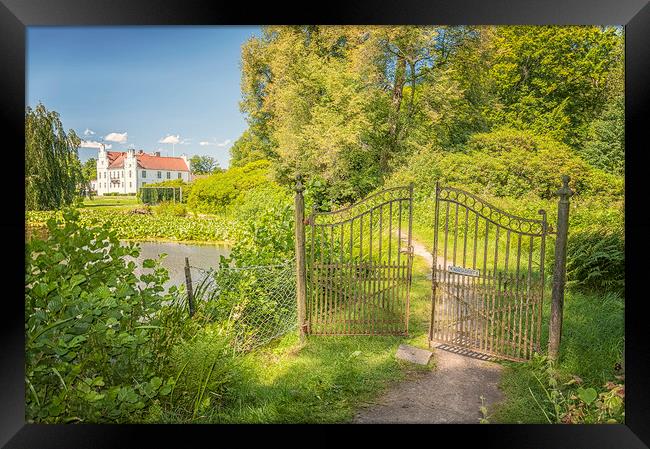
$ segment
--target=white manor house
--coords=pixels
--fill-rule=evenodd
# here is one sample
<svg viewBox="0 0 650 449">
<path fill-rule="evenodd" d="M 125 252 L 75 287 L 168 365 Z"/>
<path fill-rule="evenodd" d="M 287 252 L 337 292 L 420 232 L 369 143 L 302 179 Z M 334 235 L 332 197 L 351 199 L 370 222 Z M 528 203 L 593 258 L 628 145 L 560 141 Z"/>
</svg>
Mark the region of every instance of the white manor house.
<svg viewBox="0 0 650 449">
<path fill-rule="evenodd" d="M 122 194 L 137 193 L 138 189 L 148 184 L 175 179 L 181 179 L 185 182 L 189 182 L 191 174 L 189 161 L 185 155 L 178 157 L 168 157 L 160 156 L 160 152 L 150 153 L 139 150 L 130 149 L 124 152 L 107 151 L 103 148 L 99 148 L 97 163 L 97 178 L 93 187 L 99 197 L 108 193 L 117 193 Z"/>
</svg>

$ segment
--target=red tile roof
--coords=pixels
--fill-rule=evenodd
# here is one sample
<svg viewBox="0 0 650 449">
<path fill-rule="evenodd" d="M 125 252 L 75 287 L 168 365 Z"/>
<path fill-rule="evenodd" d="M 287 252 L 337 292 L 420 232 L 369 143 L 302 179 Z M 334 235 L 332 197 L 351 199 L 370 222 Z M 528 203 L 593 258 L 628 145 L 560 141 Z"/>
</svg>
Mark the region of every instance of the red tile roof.
<svg viewBox="0 0 650 449">
<path fill-rule="evenodd" d="M 179 157 L 165 157 L 153 155 L 145 153 L 136 153 L 138 168 L 158 170 L 189 171 L 189 168 L 183 159 Z M 112 152 L 108 151 L 107 155 L 109 162 L 109 169 L 118 168 L 123 168 L 127 152 Z"/>
</svg>

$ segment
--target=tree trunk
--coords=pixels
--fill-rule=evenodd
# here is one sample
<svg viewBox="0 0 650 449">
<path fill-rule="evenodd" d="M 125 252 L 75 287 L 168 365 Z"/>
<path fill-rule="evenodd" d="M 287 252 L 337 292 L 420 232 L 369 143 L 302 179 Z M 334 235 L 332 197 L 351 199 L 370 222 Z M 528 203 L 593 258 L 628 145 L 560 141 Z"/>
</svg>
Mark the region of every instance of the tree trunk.
<svg viewBox="0 0 650 449">
<path fill-rule="evenodd" d="M 397 56 L 392 98 L 392 106 L 389 118 L 389 131 L 387 143 L 381 155 L 380 162 L 381 170 L 384 174 L 388 172 L 388 165 L 392 151 L 394 151 L 397 144 L 397 139 L 399 127 L 399 114 L 403 97 L 403 88 L 406 81 L 406 62 L 403 56 Z"/>
</svg>

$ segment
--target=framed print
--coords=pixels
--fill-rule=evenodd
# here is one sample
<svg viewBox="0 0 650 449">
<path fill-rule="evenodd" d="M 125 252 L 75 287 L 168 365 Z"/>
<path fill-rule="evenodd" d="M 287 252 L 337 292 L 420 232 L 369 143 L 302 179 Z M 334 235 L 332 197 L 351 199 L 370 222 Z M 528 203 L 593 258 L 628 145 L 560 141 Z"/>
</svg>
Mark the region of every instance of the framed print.
<svg viewBox="0 0 650 449">
<path fill-rule="evenodd" d="M 4 279 L 12 294 L 6 293 L 1 395 L 4 412 L 0 441 L 7 447 L 108 447 L 192 444 L 201 439 L 247 438 L 243 424 L 293 424 L 259 429 L 296 440 L 293 431 L 306 428 L 303 439 L 319 435 L 325 424 L 366 437 L 402 430 L 373 424 L 417 424 L 406 431 L 433 443 L 444 437 L 463 445 L 470 433 L 485 447 L 644 448 L 650 444 L 648 341 L 644 275 L 648 240 L 645 133 L 647 127 L 650 6 L 642 0 L 617 2 L 470 2 L 328 3 L 318 7 L 245 6 L 173 1 L 3 1 L 0 6 L 1 114 L 6 146 L 7 211 L 1 224 L 7 245 Z"/>
</svg>

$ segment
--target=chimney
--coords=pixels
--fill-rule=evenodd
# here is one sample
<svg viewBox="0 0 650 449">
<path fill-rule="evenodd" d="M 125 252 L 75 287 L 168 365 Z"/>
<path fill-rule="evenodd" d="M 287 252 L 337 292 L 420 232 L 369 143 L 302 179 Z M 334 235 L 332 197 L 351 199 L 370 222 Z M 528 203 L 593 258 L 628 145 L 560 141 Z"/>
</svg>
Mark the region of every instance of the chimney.
<svg viewBox="0 0 650 449">
<path fill-rule="evenodd" d="M 161 152 L 157 151 L 153 154 L 157 157 L 160 157 L 160 153 Z"/>
<path fill-rule="evenodd" d="M 142 154 L 145 152 L 143 150 L 139 150 L 138 153 L 138 154 Z"/>
</svg>

